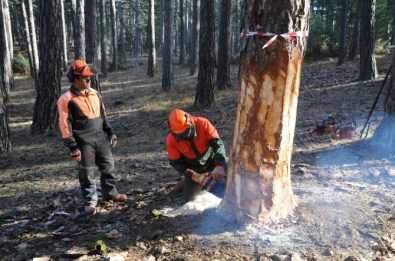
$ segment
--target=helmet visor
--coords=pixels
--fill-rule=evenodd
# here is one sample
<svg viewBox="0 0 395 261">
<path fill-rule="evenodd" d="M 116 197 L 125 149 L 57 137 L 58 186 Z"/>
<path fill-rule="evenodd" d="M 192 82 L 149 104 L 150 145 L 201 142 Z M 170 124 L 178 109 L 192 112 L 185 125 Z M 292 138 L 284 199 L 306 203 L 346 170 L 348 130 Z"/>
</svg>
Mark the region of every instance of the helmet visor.
<svg viewBox="0 0 395 261">
<path fill-rule="evenodd" d="M 177 133 L 171 132 L 174 137 L 177 141 L 179 141 L 183 139 L 187 139 L 191 138 L 191 137 L 193 133 L 193 128 L 190 126 L 189 125 L 185 131 L 181 133 Z"/>
</svg>

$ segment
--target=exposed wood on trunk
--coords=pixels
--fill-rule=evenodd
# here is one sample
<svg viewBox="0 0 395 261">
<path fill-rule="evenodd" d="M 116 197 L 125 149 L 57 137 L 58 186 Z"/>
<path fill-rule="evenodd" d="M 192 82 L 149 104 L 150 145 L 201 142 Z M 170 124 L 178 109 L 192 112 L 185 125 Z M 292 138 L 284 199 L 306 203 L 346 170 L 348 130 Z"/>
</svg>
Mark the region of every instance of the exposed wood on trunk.
<svg viewBox="0 0 395 261">
<path fill-rule="evenodd" d="M 262 51 L 262 47 L 268 39 L 257 37 L 251 37 L 244 40 L 244 49 L 241 53 L 239 80 L 239 97 L 233 141 L 229 162 L 228 180 L 226 193 L 218 211 L 225 217 L 233 217 L 239 220 L 252 218 L 266 222 L 275 222 L 286 218 L 293 210 L 296 205 L 291 186 L 291 176 L 290 167 L 295 126 L 301 68 L 305 47 L 305 39 L 299 38 L 294 41 L 290 41 L 279 38 L 270 46 Z M 258 25 L 263 26 L 263 31 L 279 33 L 285 33 L 289 31 L 307 30 L 308 25 L 309 1 L 302 1 L 278 0 L 266 1 L 264 6 L 260 1 L 249 0 L 244 3 L 244 30 L 255 31 Z M 293 17 L 285 16 L 285 13 L 293 13 Z"/>
</svg>

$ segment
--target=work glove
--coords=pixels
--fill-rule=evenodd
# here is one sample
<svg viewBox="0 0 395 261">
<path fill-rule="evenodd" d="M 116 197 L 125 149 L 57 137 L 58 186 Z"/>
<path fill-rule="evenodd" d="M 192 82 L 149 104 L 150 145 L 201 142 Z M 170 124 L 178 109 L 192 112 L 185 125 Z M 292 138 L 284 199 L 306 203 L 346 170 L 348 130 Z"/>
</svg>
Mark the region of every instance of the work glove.
<svg viewBox="0 0 395 261">
<path fill-rule="evenodd" d="M 218 165 L 211 171 L 211 173 L 210 177 L 214 180 L 220 180 L 225 178 L 225 172 L 223 167 Z"/>
<path fill-rule="evenodd" d="M 117 136 L 114 134 L 113 133 L 110 137 L 110 142 L 111 148 L 114 148 L 116 145 L 118 141 L 118 140 Z"/>
<path fill-rule="evenodd" d="M 70 157 L 71 155 L 72 160 L 79 162 L 81 161 L 81 152 L 78 148 L 70 152 Z"/>
</svg>

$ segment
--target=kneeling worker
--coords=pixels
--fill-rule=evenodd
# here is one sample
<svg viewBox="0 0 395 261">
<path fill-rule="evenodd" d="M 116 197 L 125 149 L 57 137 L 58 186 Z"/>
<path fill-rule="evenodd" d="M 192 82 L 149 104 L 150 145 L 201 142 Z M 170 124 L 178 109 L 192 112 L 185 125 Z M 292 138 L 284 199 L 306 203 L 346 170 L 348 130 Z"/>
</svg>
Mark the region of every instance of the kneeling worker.
<svg viewBox="0 0 395 261">
<path fill-rule="evenodd" d="M 178 109 L 174 109 L 170 114 L 168 120 L 170 132 L 167 137 L 166 144 L 170 165 L 174 167 L 184 178 L 178 183 L 174 189 L 175 193 L 183 190 L 185 195 L 188 200 L 198 194 L 201 190 L 205 189 L 218 196 L 223 197 L 225 186 L 227 165 L 224 144 L 220 138 L 216 129 L 207 118 L 199 117 L 194 117 L 185 111 Z"/>
</svg>

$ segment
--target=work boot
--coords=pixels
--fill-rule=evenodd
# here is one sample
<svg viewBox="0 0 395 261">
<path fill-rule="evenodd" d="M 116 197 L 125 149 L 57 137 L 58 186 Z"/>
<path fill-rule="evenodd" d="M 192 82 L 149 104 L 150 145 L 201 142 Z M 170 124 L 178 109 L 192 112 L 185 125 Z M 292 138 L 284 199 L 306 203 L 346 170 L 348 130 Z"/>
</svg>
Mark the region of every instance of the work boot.
<svg viewBox="0 0 395 261">
<path fill-rule="evenodd" d="M 125 194 L 119 194 L 111 199 L 115 202 L 123 202 L 127 200 L 127 195 Z"/>
<path fill-rule="evenodd" d="M 89 215 L 92 215 L 96 213 L 96 207 L 92 206 L 85 206 L 85 213 Z"/>
</svg>

